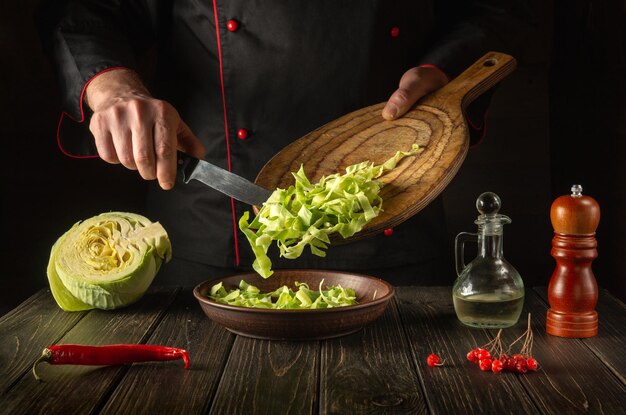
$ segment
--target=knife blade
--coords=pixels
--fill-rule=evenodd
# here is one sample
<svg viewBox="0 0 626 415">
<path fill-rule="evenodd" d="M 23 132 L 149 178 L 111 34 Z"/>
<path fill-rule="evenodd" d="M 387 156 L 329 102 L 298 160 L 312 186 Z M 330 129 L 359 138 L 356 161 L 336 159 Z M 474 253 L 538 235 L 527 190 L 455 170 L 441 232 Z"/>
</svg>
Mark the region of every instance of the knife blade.
<svg viewBox="0 0 626 415">
<path fill-rule="evenodd" d="M 261 206 L 269 197 L 272 193 L 272 191 L 257 185 L 244 178 L 224 169 L 203 160 L 200 160 L 186 154 L 179 152 L 178 157 L 179 170 L 182 174 L 183 182 L 188 184 L 191 179 L 196 180 L 214 189 L 235 199 L 254 206 Z"/>
</svg>

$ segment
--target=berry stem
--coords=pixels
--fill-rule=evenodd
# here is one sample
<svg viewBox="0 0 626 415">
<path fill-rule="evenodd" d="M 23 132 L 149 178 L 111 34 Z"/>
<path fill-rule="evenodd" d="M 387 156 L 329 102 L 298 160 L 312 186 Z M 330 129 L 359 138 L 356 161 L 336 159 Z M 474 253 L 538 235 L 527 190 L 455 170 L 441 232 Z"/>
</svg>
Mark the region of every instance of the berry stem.
<svg viewBox="0 0 626 415">
<path fill-rule="evenodd" d="M 523 355 L 530 354 L 532 347 L 533 339 L 533 335 L 531 327 L 531 313 L 528 313 L 528 317 L 527 330 L 521 335 L 512 342 L 509 346 L 506 353 L 510 355 L 514 345 L 523 339 L 524 339 L 520 353 Z"/>
</svg>

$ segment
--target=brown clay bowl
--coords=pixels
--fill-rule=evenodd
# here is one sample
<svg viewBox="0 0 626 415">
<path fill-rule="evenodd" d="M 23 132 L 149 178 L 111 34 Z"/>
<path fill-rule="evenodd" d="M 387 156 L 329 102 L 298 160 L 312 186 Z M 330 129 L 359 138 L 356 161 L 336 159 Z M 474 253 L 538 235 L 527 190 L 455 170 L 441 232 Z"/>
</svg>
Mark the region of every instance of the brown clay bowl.
<svg viewBox="0 0 626 415">
<path fill-rule="evenodd" d="M 254 273 L 242 274 L 218 278 L 201 283 L 193 291 L 205 314 L 211 319 L 235 334 L 260 339 L 283 340 L 316 340 L 334 338 L 354 333 L 381 316 L 394 294 L 394 288 L 388 283 L 376 277 L 344 272 L 324 270 L 277 270 L 267 280 Z M 241 279 L 259 288 L 263 292 L 273 291 L 283 285 L 294 288 L 294 281 L 307 283 L 311 288 L 317 287 L 323 278 L 324 286 L 339 284 L 345 288 L 353 288 L 356 292 L 358 304 L 349 306 L 326 309 L 300 310 L 286 310 L 262 309 L 233 306 L 218 303 L 208 297 L 212 286 L 222 281 L 227 290 L 237 287 Z"/>
</svg>

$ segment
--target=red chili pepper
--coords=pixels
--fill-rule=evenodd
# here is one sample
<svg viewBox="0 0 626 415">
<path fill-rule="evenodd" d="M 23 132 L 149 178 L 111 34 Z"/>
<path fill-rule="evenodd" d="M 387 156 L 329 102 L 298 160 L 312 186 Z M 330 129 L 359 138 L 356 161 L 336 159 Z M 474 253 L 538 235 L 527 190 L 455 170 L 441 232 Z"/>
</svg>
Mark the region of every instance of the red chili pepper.
<svg viewBox="0 0 626 415">
<path fill-rule="evenodd" d="M 140 344 L 121 344 L 98 346 L 94 346 L 71 344 L 63 344 L 48 347 L 43 350 L 42 355 L 35 363 L 33 367 L 33 373 L 36 379 L 40 380 L 35 370 L 37 365 L 41 362 L 46 362 L 53 365 L 69 364 L 70 365 L 96 365 L 100 366 L 113 365 L 120 365 L 138 362 L 157 361 L 165 361 L 181 359 L 184 360 L 185 368 L 189 368 L 189 361 L 188 352 L 183 349 L 163 346 Z"/>
</svg>

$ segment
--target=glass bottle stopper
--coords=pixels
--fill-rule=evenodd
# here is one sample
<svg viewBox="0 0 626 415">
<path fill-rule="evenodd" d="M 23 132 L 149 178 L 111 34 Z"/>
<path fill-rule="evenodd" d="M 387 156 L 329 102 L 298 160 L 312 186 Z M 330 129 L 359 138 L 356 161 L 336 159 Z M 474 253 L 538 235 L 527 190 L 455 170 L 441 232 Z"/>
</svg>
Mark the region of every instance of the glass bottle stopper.
<svg viewBox="0 0 626 415">
<path fill-rule="evenodd" d="M 477 198 L 476 205 L 477 210 L 483 215 L 491 215 L 496 214 L 499 212 L 501 205 L 501 201 L 498 195 L 492 192 L 484 192 Z"/>
</svg>

